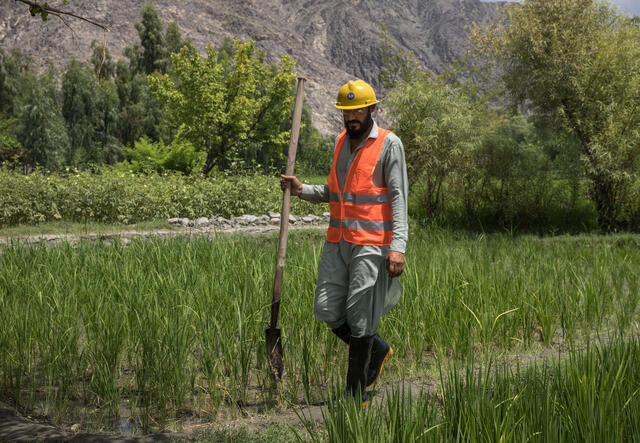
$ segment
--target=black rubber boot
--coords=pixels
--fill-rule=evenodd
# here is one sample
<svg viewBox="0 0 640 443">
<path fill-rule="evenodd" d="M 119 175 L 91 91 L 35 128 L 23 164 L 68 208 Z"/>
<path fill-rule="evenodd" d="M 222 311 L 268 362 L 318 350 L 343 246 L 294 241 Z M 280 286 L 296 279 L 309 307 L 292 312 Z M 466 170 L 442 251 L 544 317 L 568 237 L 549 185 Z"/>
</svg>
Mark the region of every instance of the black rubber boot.
<svg viewBox="0 0 640 443">
<path fill-rule="evenodd" d="M 374 338 L 374 336 L 360 338 L 352 337 L 350 339 L 348 364 L 347 381 L 347 394 L 362 401 L 362 405 L 365 406 L 368 399 L 367 398 L 365 390 L 367 378 L 367 372 Z"/>
<path fill-rule="evenodd" d="M 370 361 L 366 381 L 366 387 L 368 387 L 377 381 L 382 371 L 385 362 L 391 355 L 393 351 L 389 344 L 382 339 L 377 333 L 373 338 L 373 342 Z M 344 342 L 348 344 L 351 337 L 351 333 L 349 324 L 345 323 L 331 331 Z"/>
<path fill-rule="evenodd" d="M 373 342 L 370 361 L 367 373 L 367 381 L 366 385 L 367 387 L 373 384 L 377 380 L 381 373 L 385 362 L 391 355 L 393 351 L 389 344 L 383 340 L 377 333 L 373 338 Z"/>
<path fill-rule="evenodd" d="M 344 324 L 332 330 L 333 333 L 344 342 L 347 344 L 349 344 L 351 336 L 350 326 L 346 323 L 344 323 Z"/>
</svg>

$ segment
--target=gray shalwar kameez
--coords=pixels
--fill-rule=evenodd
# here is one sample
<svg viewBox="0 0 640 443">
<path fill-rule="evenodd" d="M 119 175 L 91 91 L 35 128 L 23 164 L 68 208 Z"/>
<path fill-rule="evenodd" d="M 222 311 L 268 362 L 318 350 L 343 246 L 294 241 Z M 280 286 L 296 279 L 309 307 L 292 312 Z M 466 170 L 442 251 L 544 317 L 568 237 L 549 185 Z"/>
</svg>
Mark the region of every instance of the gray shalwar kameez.
<svg viewBox="0 0 640 443">
<path fill-rule="evenodd" d="M 357 245 L 341 239 L 339 243 L 325 241 L 320 260 L 314 304 L 314 313 L 316 319 L 327 323 L 330 328 L 337 328 L 346 322 L 350 327 L 352 337 L 365 337 L 375 335 L 381 316 L 389 312 L 398 303 L 401 293 L 401 287 L 397 278 L 391 280 L 386 271 L 385 259 L 389 250 L 404 253 L 408 237 L 407 206 L 408 183 L 403 144 L 395 134 L 390 134 L 386 137 L 382 151 L 374 172 L 373 183 L 379 187 L 387 187 L 391 203 L 393 227 L 392 244 L 388 246 Z M 368 137 L 352 153 L 349 136 L 345 141 L 336 166 L 337 179 L 342 192 L 349 169 L 357 153 L 364 145 L 368 138 L 378 138 L 378 125 L 374 122 Z M 329 185 L 304 185 L 300 198 L 312 202 L 329 202 Z"/>
</svg>

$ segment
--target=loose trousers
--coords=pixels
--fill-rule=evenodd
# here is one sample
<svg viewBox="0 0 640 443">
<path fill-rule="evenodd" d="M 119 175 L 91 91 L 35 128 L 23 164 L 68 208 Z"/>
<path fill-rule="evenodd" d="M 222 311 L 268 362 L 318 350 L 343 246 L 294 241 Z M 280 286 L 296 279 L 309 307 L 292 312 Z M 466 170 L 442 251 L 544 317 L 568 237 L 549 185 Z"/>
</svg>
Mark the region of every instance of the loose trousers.
<svg viewBox="0 0 640 443">
<path fill-rule="evenodd" d="M 350 326 L 352 337 L 374 336 L 379 325 L 381 317 L 390 311 L 399 301 L 402 290 L 398 278 L 392 279 L 387 275 L 385 261 L 389 246 L 356 245 L 342 240 L 338 243 L 325 241 L 320 260 L 314 303 L 314 312 L 316 320 L 326 322 L 331 329 L 346 323 Z"/>
</svg>

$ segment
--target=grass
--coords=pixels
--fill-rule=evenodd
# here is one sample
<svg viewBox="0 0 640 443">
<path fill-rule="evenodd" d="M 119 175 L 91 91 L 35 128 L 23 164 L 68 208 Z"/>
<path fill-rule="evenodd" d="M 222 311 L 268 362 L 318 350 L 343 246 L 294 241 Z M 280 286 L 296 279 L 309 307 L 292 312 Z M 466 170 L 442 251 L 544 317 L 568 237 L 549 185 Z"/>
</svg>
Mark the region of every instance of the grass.
<svg viewBox="0 0 640 443">
<path fill-rule="evenodd" d="M 401 387 L 386 393 L 382 403 L 362 409 L 350 402 L 329 403 L 323 418 L 323 428 L 306 428 L 313 442 L 440 442 L 444 441 L 485 442 L 575 442 L 638 441 L 640 434 L 640 343 L 636 337 L 625 341 L 618 336 L 609 343 L 591 344 L 584 351 L 572 349 L 567 358 L 525 367 L 516 367 L 488 360 L 477 361 L 471 353 L 468 360 L 448 367 L 441 366 L 441 390 L 436 393 L 414 393 Z"/>
<path fill-rule="evenodd" d="M 299 440 L 295 433 L 291 433 L 291 428 L 285 424 L 273 424 L 264 429 L 260 429 L 256 428 L 252 429 L 247 427 L 234 429 L 225 429 L 205 430 L 194 433 L 192 436 L 171 440 L 177 443 L 187 442 L 196 443 L 204 442 L 211 443 L 271 443 L 275 442 L 282 443 L 297 443 Z"/>
<path fill-rule="evenodd" d="M 49 414 L 55 420 L 116 421 L 124 403 L 140 427 L 155 430 L 188 416 L 208 420 L 241 413 L 247 407 L 267 410 L 325 400 L 327 390 L 346 372 L 346 349 L 323 324 L 313 320 L 312 303 L 318 261 L 323 241 L 323 233 L 293 232 L 289 242 L 280 323 L 284 336 L 285 379 L 279 391 L 274 390 L 265 359 L 264 330 L 268 322 L 276 244 L 274 235 L 257 237 L 142 239 L 108 245 L 90 242 L 51 248 L 10 246 L 0 252 L 0 392 L 22 406 Z M 386 367 L 385 380 L 416 376 L 434 370 L 427 362 L 464 361 L 470 354 L 493 355 L 584 342 L 596 331 L 636 332 L 640 294 L 640 237 L 632 235 L 537 238 L 533 236 L 472 235 L 436 230 L 416 230 L 412 235 L 403 282 L 404 292 L 400 305 L 384 318 L 379 332 L 394 346 L 394 357 Z M 86 404 L 86 418 L 73 416 Z"/>
</svg>

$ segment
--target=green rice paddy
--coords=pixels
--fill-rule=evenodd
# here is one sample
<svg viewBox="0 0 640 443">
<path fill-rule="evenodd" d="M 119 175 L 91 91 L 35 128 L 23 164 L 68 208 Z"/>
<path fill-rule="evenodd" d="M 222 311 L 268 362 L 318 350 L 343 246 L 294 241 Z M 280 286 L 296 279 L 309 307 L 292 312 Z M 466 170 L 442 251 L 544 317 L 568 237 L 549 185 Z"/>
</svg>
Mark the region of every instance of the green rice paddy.
<svg viewBox="0 0 640 443">
<path fill-rule="evenodd" d="M 251 407 L 263 411 L 325 401 L 346 371 L 346 349 L 322 323 L 313 320 L 312 305 L 317 266 L 324 238 L 320 232 L 295 232 L 289 240 L 280 322 L 283 332 L 285 379 L 276 390 L 269 374 L 264 348 L 264 331 L 268 321 L 277 242 L 273 236 L 239 236 L 210 239 L 203 238 L 141 239 L 128 243 L 84 243 L 54 247 L 8 247 L 0 250 L 0 393 L 25 409 L 37 410 L 58 422 L 111 423 L 126 413 L 143 429 L 158 429 L 187 418 L 211 420 Z M 404 292 L 400 304 L 383 320 L 379 333 L 393 345 L 394 354 L 384 373 L 385 383 L 428 374 L 441 378 L 441 391 L 426 395 L 426 404 L 397 391 L 368 415 L 370 421 L 394 410 L 403 418 L 404 433 L 378 434 L 426 438 L 447 436 L 462 441 L 526 440 L 526 435 L 578 435 L 575 427 L 599 425 L 594 399 L 624 385 L 624 390 L 611 395 L 611 406 L 631 398 L 626 407 L 637 412 L 638 379 L 628 371 L 640 364 L 626 357 L 639 344 L 619 339 L 612 352 L 593 347 L 584 358 L 580 352 L 558 368 L 517 369 L 488 364 L 503 355 L 525 353 L 533 349 L 586 346 L 597 333 L 630 337 L 637 332 L 640 292 L 640 235 L 552 237 L 465 234 L 446 231 L 417 229 L 412 232 L 403 282 Z M 579 399 L 584 417 L 557 399 L 569 390 L 556 383 L 558 370 L 572 387 L 589 386 Z M 609 387 L 595 383 L 603 351 L 617 355 L 620 371 L 611 370 Z M 562 428 L 542 416 L 536 421 L 524 420 L 528 411 L 560 411 L 570 415 L 573 428 Z M 340 430 L 340 412 L 328 410 L 321 434 L 306 433 L 307 438 L 333 441 L 332 426 Z M 635 435 L 636 425 L 622 419 L 601 425 L 618 429 L 617 441 Z M 505 380 L 501 396 L 491 395 L 498 380 Z M 494 425 L 491 432 L 473 421 L 474 417 Z M 523 397 L 533 398 L 523 406 L 515 406 Z M 485 374 L 468 367 L 493 368 Z M 547 422 L 549 430 L 537 428 Z"/>
</svg>

